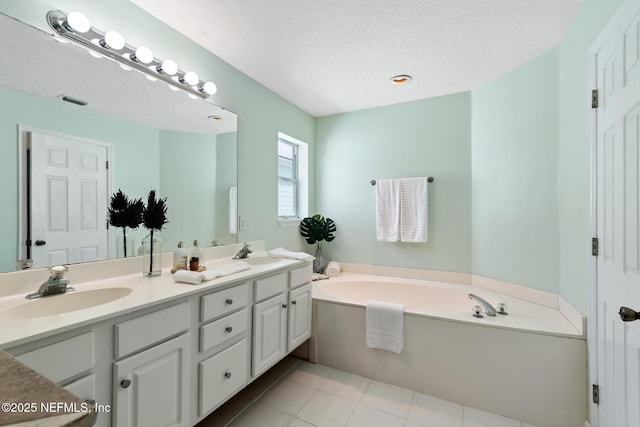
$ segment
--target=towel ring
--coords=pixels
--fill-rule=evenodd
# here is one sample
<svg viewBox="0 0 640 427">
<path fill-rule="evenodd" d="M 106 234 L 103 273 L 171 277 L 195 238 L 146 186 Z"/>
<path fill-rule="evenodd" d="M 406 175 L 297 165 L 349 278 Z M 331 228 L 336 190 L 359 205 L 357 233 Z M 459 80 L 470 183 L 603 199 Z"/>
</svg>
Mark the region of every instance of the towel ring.
<svg viewBox="0 0 640 427">
<path fill-rule="evenodd" d="M 427 182 L 432 183 L 434 180 L 435 179 L 431 176 L 430 175 L 427 179 Z M 377 185 L 376 184 L 376 180 L 374 179 L 370 181 L 370 184 L 373 186 Z"/>
</svg>

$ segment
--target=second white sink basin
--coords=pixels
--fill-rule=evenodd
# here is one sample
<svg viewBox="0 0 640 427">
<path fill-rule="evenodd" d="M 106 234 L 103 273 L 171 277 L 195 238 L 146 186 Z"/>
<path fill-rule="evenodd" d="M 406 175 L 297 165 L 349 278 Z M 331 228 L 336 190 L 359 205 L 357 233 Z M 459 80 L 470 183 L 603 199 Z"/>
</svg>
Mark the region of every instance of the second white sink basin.
<svg viewBox="0 0 640 427">
<path fill-rule="evenodd" d="M 130 294 L 132 290 L 128 288 L 116 287 L 118 288 L 108 288 L 85 291 L 81 291 L 49 296 L 27 301 L 22 304 L 0 311 L 0 318 L 7 319 L 23 319 L 34 318 L 66 313 L 84 309 L 108 303 L 124 297 Z"/>
<path fill-rule="evenodd" d="M 242 261 L 247 263 L 250 265 L 261 265 L 274 263 L 279 261 L 283 258 L 268 256 L 259 256 L 253 257 L 249 256 L 248 258 L 240 259 L 237 261 Z"/>
</svg>

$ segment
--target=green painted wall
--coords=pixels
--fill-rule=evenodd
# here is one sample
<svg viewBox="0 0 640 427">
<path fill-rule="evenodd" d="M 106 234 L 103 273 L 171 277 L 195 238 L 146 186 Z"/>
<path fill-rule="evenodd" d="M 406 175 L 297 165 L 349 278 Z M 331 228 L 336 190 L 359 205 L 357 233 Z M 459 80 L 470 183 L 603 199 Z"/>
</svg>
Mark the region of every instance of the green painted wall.
<svg viewBox="0 0 640 427">
<path fill-rule="evenodd" d="M 558 106 L 558 50 L 553 50 L 538 57 L 519 68 L 472 92 L 472 272 L 480 275 L 548 291 L 558 293 L 558 215 L 557 198 Z"/>
<path fill-rule="evenodd" d="M 217 219 L 215 233 L 217 244 L 222 244 L 236 242 L 237 237 L 237 233 L 233 234 L 229 231 L 229 188 L 237 186 L 237 172 L 238 168 L 237 149 L 237 132 L 230 132 L 217 136 L 216 155 L 216 187 L 215 214 Z"/>
<path fill-rule="evenodd" d="M 560 293 L 584 313 L 587 312 L 589 274 L 591 262 L 589 224 L 590 200 L 589 179 L 589 121 L 590 91 L 593 87 L 588 80 L 588 49 L 618 7 L 622 4 L 622 0 L 585 0 L 572 25 L 566 33 L 563 41 L 559 48 L 559 136 L 558 167 L 559 277 Z"/>
<path fill-rule="evenodd" d="M 471 267 L 470 247 L 471 225 L 471 113 L 469 92 L 320 118 L 316 120 L 317 164 L 317 212 L 334 220 L 337 226 L 337 239 L 323 246 L 327 257 L 345 262 L 464 272 L 469 272 Z M 375 188 L 370 185 L 370 180 L 374 179 L 433 175 L 435 182 L 429 186 L 429 235 L 427 243 L 394 243 L 377 241 L 375 231 Z"/>
<path fill-rule="evenodd" d="M 162 232 L 163 252 L 175 249 L 179 241 L 185 241 L 185 247 L 190 247 L 193 241 L 197 239 L 200 246 L 208 246 L 216 237 L 215 233 L 216 213 L 215 209 L 216 189 L 216 136 L 164 130 L 160 132 L 159 144 L 160 148 L 160 168 L 163 172 L 160 177 L 159 197 L 167 197 L 167 216 L 169 221 Z"/>
</svg>

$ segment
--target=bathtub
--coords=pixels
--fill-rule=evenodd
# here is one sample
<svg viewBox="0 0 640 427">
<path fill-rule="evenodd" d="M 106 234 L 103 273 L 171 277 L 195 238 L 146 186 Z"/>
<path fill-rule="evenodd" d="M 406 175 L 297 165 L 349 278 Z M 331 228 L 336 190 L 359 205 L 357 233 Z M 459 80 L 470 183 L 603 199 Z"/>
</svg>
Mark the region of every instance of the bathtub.
<svg viewBox="0 0 640 427">
<path fill-rule="evenodd" d="M 477 286 L 343 272 L 339 277 L 313 282 L 313 329 L 309 355 L 312 361 L 457 403 L 516 419 L 541 427 L 583 427 L 587 414 L 587 348 L 585 336 L 557 308 L 535 303 Z M 365 347 L 365 309 L 368 300 L 380 300 L 404 304 L 404 350 L 399 354 Z M 469 293 L 477 294 L 495 306 L 502 301 L 507 304 L 509 315 L 503 316 L 476 318 L 472 316 L 472 308 L 479 303 L 468 298 Z"/>
</svg>

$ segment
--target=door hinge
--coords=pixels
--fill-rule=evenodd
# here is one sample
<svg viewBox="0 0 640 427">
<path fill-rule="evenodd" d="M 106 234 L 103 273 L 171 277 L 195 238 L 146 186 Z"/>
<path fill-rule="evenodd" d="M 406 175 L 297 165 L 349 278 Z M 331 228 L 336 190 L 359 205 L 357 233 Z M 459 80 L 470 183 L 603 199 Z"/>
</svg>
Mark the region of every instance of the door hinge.
<svg viewBox="0 0 640 427">
<path fill-rule="evenodd" d="M 106 168 L 108 171 L 109 167 L 109 161 L 108 160 L 104 163 L 106 163 Z"/>
<path fill-rule="evenodd" d="M 600 403 L 599 386 L 600 385 L 593 384 L 592 387 L 592 401 L 594 404 L 598 404 Z"/>
<path fill-rule="evenodd" d="M 592 256 L 598 256 L 598 250 L 599 248 L 598 239 L 597 237 L 593 237 L 592 240 L 592 248 L 591 246 L 592 252 Z"/>
<path fill-rule="evenodd" d="M 591 100 L 592 104 L 591 107 L 597 109 L 598 107 L 598 91 L 599 90 L 595 89 L 593 91 L 592 89 Z"/>
</svg>

